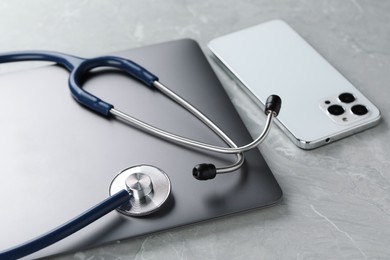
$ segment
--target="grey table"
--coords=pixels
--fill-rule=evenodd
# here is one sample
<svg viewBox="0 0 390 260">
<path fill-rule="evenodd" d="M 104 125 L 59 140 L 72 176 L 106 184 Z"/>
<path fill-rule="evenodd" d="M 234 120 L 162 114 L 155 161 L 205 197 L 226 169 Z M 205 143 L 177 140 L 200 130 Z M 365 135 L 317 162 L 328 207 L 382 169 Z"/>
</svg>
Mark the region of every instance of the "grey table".
<svg viewBox="0 0 390 260">
<path fill-rule="evenodd" d="M 389 133 L 390 107 L 390 1 L 360 0 L 340 1 L 332 0 L 314 1 L 250 0 L 188 1 L 171 0 L 161 1 L 152 0 L 134 1 L 52 1 L 48 0 L 34 1 L 2 0 L 0 4 L 0 51 L 31 49 L 50 49 L 87 57 L 180 38 L 192 38 L 198 41 L 206 53 L 206 44 L 215 37 L 275 18 L 283 19 L 292 26 L 382 110 L 383 120 L 379 126 L 351 137 L 312 151 L 305 151 L 295 147 L 279 129 L 275 128 L 260 149 L 268 162 L 284 192 L 284 201 L 273 207 L 121 242 L 52 259 L 293 259 L 390 259 L 390 137 Z M 257 122 L 261 112 L 221 70 L 213 66 L 251 133 L 256 136 L 262 127 L 262 122 Z M 39 65 L 35 63 L 0 67 L 1 72 Z"/>
</svg>

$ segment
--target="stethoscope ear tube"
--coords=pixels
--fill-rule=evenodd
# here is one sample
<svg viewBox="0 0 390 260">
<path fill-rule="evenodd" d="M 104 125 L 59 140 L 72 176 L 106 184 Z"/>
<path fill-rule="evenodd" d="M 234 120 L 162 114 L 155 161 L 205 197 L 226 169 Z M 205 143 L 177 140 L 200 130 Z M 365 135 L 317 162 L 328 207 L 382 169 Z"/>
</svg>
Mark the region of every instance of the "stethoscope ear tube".
<svg viewBox="0 0 390 260">
<path fill-rule="evenodd" d="M 127 190 L 121 190 L 115 194 L 71 220 L 60 226 L 44 234 L 22 244 L 4 251 L 0 252 L 0 260 L 18 259 L 31 254 L 55 243 L 78 231 L 112 211 L 129 202 L 131 196 Z"/>
</svg>

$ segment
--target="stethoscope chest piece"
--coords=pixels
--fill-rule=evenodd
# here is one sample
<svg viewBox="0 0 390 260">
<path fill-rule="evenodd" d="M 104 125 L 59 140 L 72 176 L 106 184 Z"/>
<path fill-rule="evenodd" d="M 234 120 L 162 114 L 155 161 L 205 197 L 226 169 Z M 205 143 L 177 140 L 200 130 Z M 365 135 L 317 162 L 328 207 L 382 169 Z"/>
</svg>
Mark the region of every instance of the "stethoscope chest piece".
<svg viewBox="0 0 390 260">
<path fill-rule="evenodd" d="M 131 198 L 128 203 L 117 209 L 120 213 L 129 216 L 142 216 L 150 214 L 156 211 L 165 203 L 169 196 L 171 191 L 171 183 L 166 173 L 160 169 L 156 167 L 148 165 L 138 165 L 125 169 L 115 177 L 110 186 L 109 194 L 112 195 L 126 188 L 131 195 Z"/>
</svg>

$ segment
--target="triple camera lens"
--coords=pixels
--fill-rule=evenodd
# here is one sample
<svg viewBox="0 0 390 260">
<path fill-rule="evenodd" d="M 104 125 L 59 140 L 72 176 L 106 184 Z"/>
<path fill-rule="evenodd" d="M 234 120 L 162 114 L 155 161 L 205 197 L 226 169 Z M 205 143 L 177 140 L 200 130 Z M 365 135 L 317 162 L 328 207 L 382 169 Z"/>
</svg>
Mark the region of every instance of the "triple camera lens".
<svg viewBox="0 0 390 260">
<path fill-rule="evenodd" d="M 367 114 L 368 112 L 367 108 L 364 105 L 358 104 L 357 105 L 353 105 L 351 108 L 352 113 L 356 115 L 361 116 Z M 342 115 L 345 111 L 345 109 L 340 105 L 336 104 L 328 107 L 327 109 L 330 114 L 337 116 Z M 342 103 L 344 103 L 348 104 L 354 102 L 356 99 L 353 94 L 349 93 L 346 92 L 339 95 L 338 98 Z"/>
</svg>

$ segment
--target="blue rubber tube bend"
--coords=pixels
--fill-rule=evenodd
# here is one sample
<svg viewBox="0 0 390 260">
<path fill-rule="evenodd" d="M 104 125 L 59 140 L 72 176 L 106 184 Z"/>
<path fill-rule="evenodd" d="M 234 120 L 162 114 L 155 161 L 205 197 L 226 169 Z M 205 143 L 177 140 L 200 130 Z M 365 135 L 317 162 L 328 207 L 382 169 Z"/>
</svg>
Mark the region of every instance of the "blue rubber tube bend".
<svg viewBox="0 0 390 260">
<path fill-rule="evenodd" d="M 44 234 L 24 243 L 0 252 L 0 260 L 5 260 L 18 259 L 31 254 L 55 243 L 80 230 L 90 224 L 129 201 L 131 196 L 127 190 L 122 190 L 106 199 L 100 203 L 86 211 L 80 215 L 58 227 Z"/>
<path fill-rule="evenodd" d="M 95 68 L 102 67 L 109 67 L 118 69 L 126 73 L 133 78 L 141 82 L 146 86 L 153 88 L 153 83 L 159 78 L 139 65 L 130 60 L 125 59 L 113 56 L 105 56 L 85 60 L 84 60 L 71 71 L 69 79 L 69 87 L 74 99 L 83 105 L 105 116 L 109 116 L 110 109 L 113 108 L 113 105 L 102 100 L 83 89 L 81 83 L 84 76 L 90 71 Z"/>
</svg>

